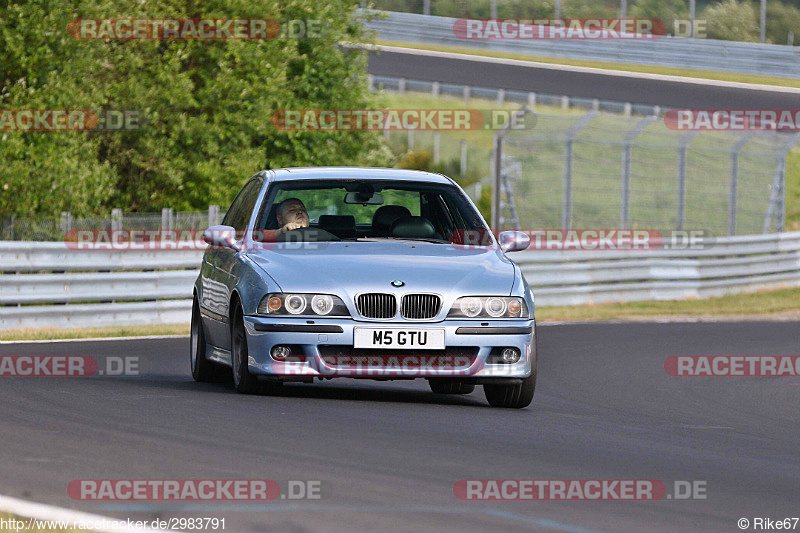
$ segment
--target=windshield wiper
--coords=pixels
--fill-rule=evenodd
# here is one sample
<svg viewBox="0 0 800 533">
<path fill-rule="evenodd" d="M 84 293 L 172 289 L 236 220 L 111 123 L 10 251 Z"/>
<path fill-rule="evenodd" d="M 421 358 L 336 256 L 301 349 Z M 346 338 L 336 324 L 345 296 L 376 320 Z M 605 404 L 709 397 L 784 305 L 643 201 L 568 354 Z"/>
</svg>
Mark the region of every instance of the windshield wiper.
<svg viewBox="0 0 800 533">
<path fill-rule="evenodd" d="M 451 244 L 448 240 L 443 239 L 427 238 L 398 237 L 386 237 L 387 239 L 400 240 L 419 242 L 426 242 L 438 244 Z"/>
</svg>

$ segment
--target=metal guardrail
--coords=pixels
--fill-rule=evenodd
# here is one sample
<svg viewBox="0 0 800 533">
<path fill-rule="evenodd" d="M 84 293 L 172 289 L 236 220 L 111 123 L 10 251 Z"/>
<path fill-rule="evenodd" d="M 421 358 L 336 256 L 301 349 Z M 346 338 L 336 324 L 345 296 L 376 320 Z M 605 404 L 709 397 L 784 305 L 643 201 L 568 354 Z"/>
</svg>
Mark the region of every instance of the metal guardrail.
<svg viewBox="0 0 800 533">
<path fill-rule="evenodd" d="M 537 305 L 573 305 L 623 301 L 676 299 L 705 297 L 770 288 L 800 285 L 800 232 L 765 235 L 724 237 L 695 249 L 639 251 L 526 251 L 513 255 L 534 291 Z"/>
<path fill-rule="evenodd" d="M 0 242 L 0 329 L 43 327 L 78 327 L 172 323 L 189 323 L 192 287 L 201 261 L 202 251 L 82 251 L 69 249 L 61 242 Z M 730 237 L 695 243 L 698 249 L 662 249 L 650 251 L 594 251 L 530 250 L 512 254 L 533 289 L 537 305 L 572 305 L 615 301 L 656 300 L 702 297 L 769 288 L 800 285 L 800 232 Z"/>
<path fill-rule="evenodd" d="M 0 329 L 46 327 L 97 327 L 119 325 L 176 323 L 189 323 L 192 287 L 199 271 L 203 251 L 169 250 L 86 251 L 69 249 L 63 242 L 33 242 L 1 241 L 0 246 Z"/>
<path fill-rule="evenodd" d="M 506 103 L 523 103 L 530 107 L 541 106 L 559 107 L 563 111 L 578 109 L 609 112 L 629 116 L 660 116 L 672 109 L 671 107 L 600 99 L 586 98 L 529 91 L 521 91 L 482 87 L 478 85 L 465 85 L 449 84 L 431 81 L 373 75 L 368 75 L 369 90 L 383 89 L 403 93 L 407 91 L 430 93 L 434 98 L 442 95 L 462 97 L 466 101 L 473 97 L 493 100 L 499 105 Z"/>
<path fill-rule="evenodd" d="M 459 38 L 454 34 L 453 24 L 459 19 L 398 12 L 384 12 L 387 18 L 376 18 L 366 23 L 367 28 L 377 31 L 379 39 L 471 48 L 545 56 L 612 62 L 654 65 L 658 66 L 714 70 L 787 77 L 800 77 L 800 52 L 792 46 L 703 39 L 667 37 L 651 40 L 545 40 L 541 39 L 521 40 L 468 40 Z"/>
</svg>

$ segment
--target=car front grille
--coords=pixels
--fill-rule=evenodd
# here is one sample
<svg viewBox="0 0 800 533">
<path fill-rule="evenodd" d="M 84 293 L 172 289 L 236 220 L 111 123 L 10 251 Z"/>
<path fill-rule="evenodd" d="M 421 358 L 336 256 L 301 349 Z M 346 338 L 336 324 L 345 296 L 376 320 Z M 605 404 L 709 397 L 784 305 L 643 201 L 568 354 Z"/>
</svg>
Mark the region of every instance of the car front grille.
<svg viewBox="0 0 800 533">
<path fill-rule="evenodd" d="M 439 296 L 427 294 L 409 294 L 402 297 L 402 313 L 405 318 L 410 319 L 427 319 L 435 317 L 438 313 L 441 305 L 441 301 Z"/>
<path fill-rule="evenodd" d="M 395 296 L 391 294 L 379 293 L 367 293 L 358 296 L 356 302 L 357 308 L 360 314 L 366 318 L 385 319 L 392 318 L 396 315 L 397 309 L 397 304 Z"/>
</svg>

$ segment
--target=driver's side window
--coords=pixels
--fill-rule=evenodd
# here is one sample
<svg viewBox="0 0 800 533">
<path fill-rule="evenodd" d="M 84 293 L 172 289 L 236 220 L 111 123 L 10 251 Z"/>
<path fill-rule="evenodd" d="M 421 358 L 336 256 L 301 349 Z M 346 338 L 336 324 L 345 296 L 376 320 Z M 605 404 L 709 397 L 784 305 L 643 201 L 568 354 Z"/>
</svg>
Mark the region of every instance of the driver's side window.
<svg viewBox="0 0 800 533">
<path fill-rule="evenodd" d="M 261 182 L 257 179 L 253 179 L 247 183 L 234 201 L 226 215 L 223 224 L 233 227 L 237 231 L 244 231 L 249 221 L 254 207 L 258 199 L 261 186 Z"/>
</svg>

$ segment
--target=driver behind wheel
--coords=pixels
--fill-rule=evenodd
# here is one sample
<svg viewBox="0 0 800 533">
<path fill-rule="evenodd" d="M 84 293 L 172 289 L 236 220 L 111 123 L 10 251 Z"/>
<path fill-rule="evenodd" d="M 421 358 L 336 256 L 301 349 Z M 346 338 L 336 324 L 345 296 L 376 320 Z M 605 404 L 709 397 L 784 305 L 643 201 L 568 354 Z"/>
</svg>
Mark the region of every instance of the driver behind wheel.
<svg viewBox="0 0 800 533">
<path fill-rule="evenodd" d="M 294 198 L 290 198 L 281 202 L 278 206 L 276 212 L 276 217 L 280 228 L 276 231 L 278 235 L 294 229 L 309 227 L 309 217 L 306 208 L 301 200 Z"/>
</svg>

